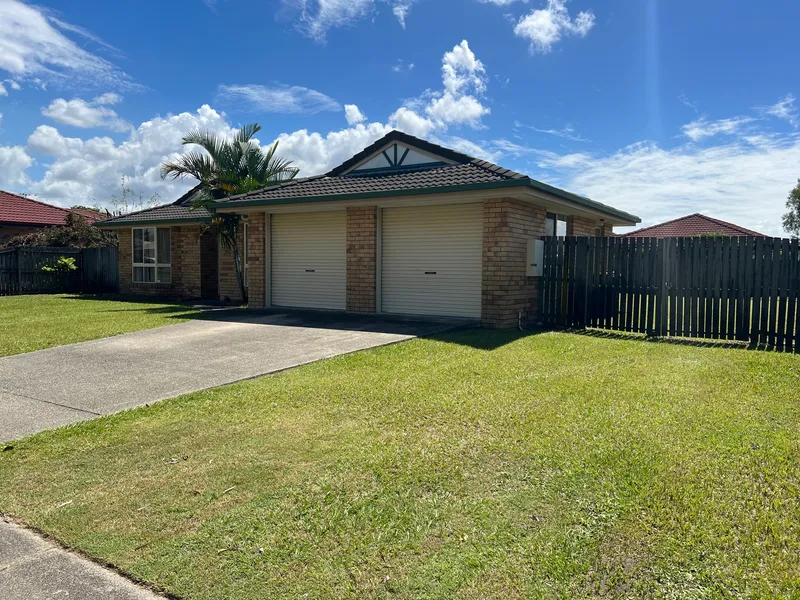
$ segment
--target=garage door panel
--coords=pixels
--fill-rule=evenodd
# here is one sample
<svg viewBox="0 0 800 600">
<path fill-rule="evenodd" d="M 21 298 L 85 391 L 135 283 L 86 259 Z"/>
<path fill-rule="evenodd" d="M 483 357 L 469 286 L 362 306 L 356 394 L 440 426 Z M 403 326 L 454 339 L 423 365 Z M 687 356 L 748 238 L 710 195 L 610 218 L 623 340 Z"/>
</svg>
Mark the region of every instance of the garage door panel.
<svg viewBox="0 0 800 600">
<path fill-rule="evenodd" d="M 272 304 L 277 306 L 342 310 L 346 309 L 346 236 L 344 211 L 282 214 L 272 215 L 271 255 L 272 265 Z"/>
<path fill-rule="evenodd" d="M 477 204 L 451 205 L 384 209 L 382 216 L 382 240 L 381 303 L 382 311 L 387 313 L 461 316 L 479 318 L 481 310 L 482 254 L 482 205 Z"/>
</svg>

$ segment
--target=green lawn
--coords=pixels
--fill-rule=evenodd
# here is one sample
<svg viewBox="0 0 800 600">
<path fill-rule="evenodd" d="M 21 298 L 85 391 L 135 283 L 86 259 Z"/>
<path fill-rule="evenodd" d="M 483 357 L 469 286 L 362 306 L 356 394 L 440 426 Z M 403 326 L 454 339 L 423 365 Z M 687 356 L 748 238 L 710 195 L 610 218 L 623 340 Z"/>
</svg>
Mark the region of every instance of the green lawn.
<svg viewBox="0 0 800 600">
<path fill-rule="evenodd" d="M 103 299 L 99 296 L 45 295 L 0 296 L 0 356 L 5 356 L 161 326 L 178 323 L 191 317 L 198 312 L 184 305 L 159 303 L 124 302 Z"/>
<path fill-rule="evenodd" d="M 800 592 L 800 357 L 742 350 L 693 347 L 557 333 L 524 336 L 516 333 L 465 331 L 327 360 L 276 375 L 200 393 L 29 438 L 0 453 L 0 509 L 183 599 L 319 598 L 798 598 Z"/>
</svg>

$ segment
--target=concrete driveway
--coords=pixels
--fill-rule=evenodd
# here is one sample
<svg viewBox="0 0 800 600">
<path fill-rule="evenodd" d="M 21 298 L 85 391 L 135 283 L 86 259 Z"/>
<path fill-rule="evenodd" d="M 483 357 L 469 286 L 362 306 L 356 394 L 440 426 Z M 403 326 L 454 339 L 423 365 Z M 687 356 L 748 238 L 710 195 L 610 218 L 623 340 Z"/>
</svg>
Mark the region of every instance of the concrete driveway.
<svg viewBox="0 0 800 600">
<path fill-rule="evenodd" d="M 417 321 L 319 312 L 218 310 L 205 313 L 199 318 L 185 323 L 8 357 L 0 358 L 0 441 L 8 441 L 43 430 L 115 412 L 140 405 L 285 369 L 329 357 L 431 334 L 463 324 L 456 321 Z"/>
</svg>

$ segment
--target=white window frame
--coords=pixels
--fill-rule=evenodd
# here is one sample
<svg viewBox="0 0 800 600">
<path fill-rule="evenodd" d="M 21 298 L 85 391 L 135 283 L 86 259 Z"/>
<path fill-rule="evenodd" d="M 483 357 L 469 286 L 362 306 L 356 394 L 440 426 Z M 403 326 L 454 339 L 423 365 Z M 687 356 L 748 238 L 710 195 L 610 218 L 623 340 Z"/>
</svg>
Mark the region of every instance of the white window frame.
<svg viewBox="0 0 800 600">
<path fill-rule="evenodd" d="M 167 227 L 161 228 L 154 227 L 134 227 L 131 231 L 132 272 L 131 274 L 133 283 L 144 284 L 171 284 L 171 258 L 172 254 L 170 246 L 170 263 L 157 263 L 159 254 L 158 249 L 158 229 L 165 229 L 169 231 L 170 245 L 171 247 L 171 228 Z M 147 229 L 152 230 L 155 247 L 155 262 L 150 263 L 142 262 L 139 263 L 135 262 L 135 230 L 145 230 Z M 154 279 L 152 282 L 136 280 L 136 268 L 154 268 Z M 159 280 L 159 268 L 169 268 L 170 278 L 166 281 Z"/>
</svg>

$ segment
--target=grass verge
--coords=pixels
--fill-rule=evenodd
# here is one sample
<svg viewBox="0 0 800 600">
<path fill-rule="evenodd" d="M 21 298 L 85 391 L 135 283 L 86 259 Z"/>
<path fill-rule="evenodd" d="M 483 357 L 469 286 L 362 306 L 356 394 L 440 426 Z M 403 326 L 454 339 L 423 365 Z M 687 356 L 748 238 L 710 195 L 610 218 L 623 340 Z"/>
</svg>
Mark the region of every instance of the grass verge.
<svg viewBox="0 0 800 600">
<path fill-rule="evenodd" d="M 800 367 L 799 357 L 746 351 L 669 345 L 558 333 L 523 335 L 503 332 L 465 331 L 335 358 L 276 375 L 200 393 L 34 436 L 0 454 L 0 509 L 179 597 L 208 600 L 284 597 L 333 598 L 623 598 L 787 598 L 800 596 L 800 405 L 797 401 Z"/>
<path fill-rule="evenodd" d="M 16 296 L 0 297 L 0 357 L 43 349 L 56 346 L 95 339 L 182 322 L 197 314 L 197 310 L 178 304 L 119 301 L 107 299 L 100 296 L 48 295 L 22 295 Z"/>
</svg>

